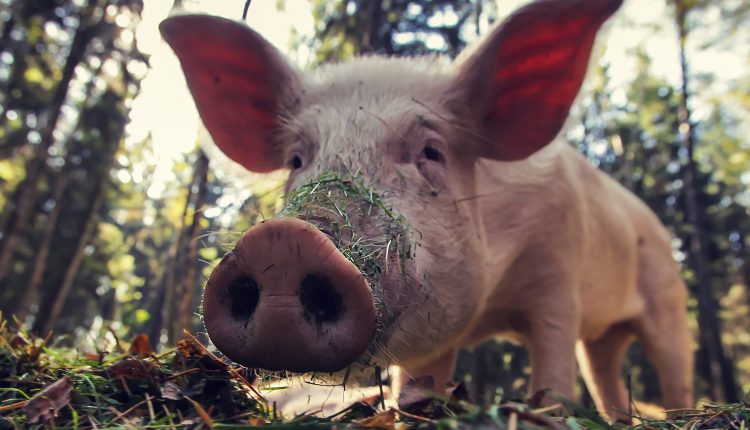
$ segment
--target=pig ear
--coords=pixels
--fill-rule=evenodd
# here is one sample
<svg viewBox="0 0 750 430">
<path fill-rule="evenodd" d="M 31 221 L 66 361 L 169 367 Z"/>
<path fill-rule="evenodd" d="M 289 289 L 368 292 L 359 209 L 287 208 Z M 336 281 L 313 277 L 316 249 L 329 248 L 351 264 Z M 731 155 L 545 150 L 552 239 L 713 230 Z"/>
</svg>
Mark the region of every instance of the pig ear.
<svg viewBox="0 0 750 430">
<path fill-rule="evenodd" d="M 299 77 L 272 45 L 244 24 L 217 17 L 202 15 L 182 15 L 170 17 L 161 23 L 160 28 L 162 35 L 178 56 L 200 116 L 217 146 L 234 161 L 253 171 L 268 172 L 283 167 L 283 150 L 274 141 L 278 127 L 285 114 L 294 107 L 299 93 Z"/>
<path fill-rule="evenodd" d="M 451 98 L 469 115 L 479 119 L 485 141 L 479 151 L 480 156 L 502 160 L 517 160 L 527 157 L 553 140 L 561 128 L 577 95 L 586 71 L 596 33 L 601 25 L 619 6 L 622 0 L 541 0 L 526 6 L 512 15 L 494 31 L 479 49 L 463 61 L 459 60 L 458 74 L 453 83 Z"/>
</svg>

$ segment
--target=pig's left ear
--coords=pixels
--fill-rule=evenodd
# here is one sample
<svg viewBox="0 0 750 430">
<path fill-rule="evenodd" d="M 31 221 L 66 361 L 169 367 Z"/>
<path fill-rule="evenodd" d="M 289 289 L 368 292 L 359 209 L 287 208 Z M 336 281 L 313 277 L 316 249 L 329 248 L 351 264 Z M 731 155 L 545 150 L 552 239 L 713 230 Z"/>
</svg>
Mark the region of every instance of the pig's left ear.
<svg viewBox="0 0 750 430">
<path fill-rule="evenodd" d="M 222 18 L 206 15 L 177 15 L 163 21 L 160 26 L 161 33 L 179 58 L 189 87 L 201 118 L 217 146 L 234 161 L 253 171 L 268 172 L 284 166 L 284 152 L 276 141 L 280 124 L 298 101 L 301 86 L 299 76 L 272 45 L 244 24 Z"/>
<path fill-rule="evenodd" d="M 485 142 L 478 150 L 479 156 L 508 161 L 527 157 L 553 140 L 561 128 L 577 95 L 586 71 L 593 43 L 599 26 L 621 5 L 622 0 L 540 0 L 522 8 L 503 22 L 474 53 L 463 61 L 459 60 L 459 69 L 451 90 L 450 98 L 462 115 L 470 115 L 479 120 Z"/>
</svg>

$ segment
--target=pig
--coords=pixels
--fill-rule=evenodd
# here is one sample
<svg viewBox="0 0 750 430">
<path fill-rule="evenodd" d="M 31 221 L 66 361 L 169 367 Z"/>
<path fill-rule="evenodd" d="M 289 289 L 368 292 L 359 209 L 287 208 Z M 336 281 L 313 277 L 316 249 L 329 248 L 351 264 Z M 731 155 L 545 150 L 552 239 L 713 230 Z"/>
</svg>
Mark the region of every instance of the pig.
<svg viewBox="0 0 750 430">
<path fill-rule="evenodd" d="M 527 347 L 531 361 L 530 393 L 548 390 L 571 399 L 575 395 L 576 361 L 599 410 L 613 419 L 627 419 L 628 396 L 620 375 L 623 356 L 632 341 L 638 339 L 657 372 L 666 409 L 692 406 L 692 352 L 686 313 L 687 292 L 672 256 L 670 234 L 641 200 L 591 165 L 570 146 L 556 139 L 580 90 L 598 29 L 618 8 L 622 0 L 540 0 L 519 9 L 453 63 L 440 57 L 394 58 L 367 56 L 303 72 L 290 65 L 272 45 L 244 24 L 212 16 L 188 15 L 170 17 L 161 24 L 161 32 L 178 57 L 199 113 L 214 142 L 229 158 L 253 173 L 288 169 L 287 204 L 282 214 L 250 228 L 211 273 L 204 292 L 203 319 L 212 342 L 230 359 L 249 367 L 306 372 L 355 374 L 363 368 L 399 366 L 393 390 L 412 377 L 429 376 L 439 391 L 451 380 L 457 349 L 499 336 L 518 340 Z"/>
</svg>

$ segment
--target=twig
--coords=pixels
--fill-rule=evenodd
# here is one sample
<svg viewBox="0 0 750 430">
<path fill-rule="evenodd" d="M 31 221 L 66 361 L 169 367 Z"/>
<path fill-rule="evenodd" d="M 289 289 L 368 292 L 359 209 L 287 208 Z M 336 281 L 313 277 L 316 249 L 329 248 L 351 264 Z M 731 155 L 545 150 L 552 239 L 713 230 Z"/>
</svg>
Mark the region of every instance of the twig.
<svg viewBox="0 0 750 430">
<path fill-rule="evenodd" d="M 109 408 L 116 413 L 116 416 L 107 424 L 111 424 L 121 419 L 127 415 L 129 413 L 138 407 L 142 405 L 148 401 L 148 396 L 147 398 L 137 403 L 126 410 L 122 412 L 118 411 L 116 408 L 112 407 Z"/>
<path fill-rule="evenodd" d="M 395 408 L 391 408 L 399 414 L 419 421 L 430 423 L 436 422 L 432 419 L 409 413 L 406 412 L 402 410 Z"/>
<path fill-rule="evenodd" d="M 29 403 L 29 400 L 24 400 L 19 402 L 7 405 L 1 406 L 0 407 L 0 412 L 3 412 L 8 410 L 12 410 L 24 407 L 25 405 Z"/>
</svg>

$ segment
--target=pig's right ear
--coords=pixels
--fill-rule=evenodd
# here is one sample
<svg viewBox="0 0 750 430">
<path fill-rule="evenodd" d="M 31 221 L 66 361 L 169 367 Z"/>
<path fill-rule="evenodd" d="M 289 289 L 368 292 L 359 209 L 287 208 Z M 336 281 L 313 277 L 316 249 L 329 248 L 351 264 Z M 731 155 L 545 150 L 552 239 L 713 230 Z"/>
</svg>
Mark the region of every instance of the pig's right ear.
<svg viewBox="0 0 750 430">
<path fill-rule="evenodd" d="M 217 17 L 205 15 L 178 15 L 167 19 L 160 24 L 161 33 L 178 57 L 201 118 L 217 146 L 231 159 L 252 171 L 269 172 L 284 166 L 283 151 L 275 141 L 278 128 L 285 115 L 298 103 L 300 84 L 299 76 L 285 61 L 281 55 L 272 45 L 244 24 Z"/>
<path fill-rule="evenodd" d="M 476 149 L 479 156 L 508 161 L 523 159 L 549 143 L 559 132 L 577 95 L 586 71 L 592 47 L 597 31 L 604 21 L 619 7 L 622 0 L 538 0 L 518 10 L 493 31 L 477 51 L 463 61 L 459 60 L 460 66 L 449 95 L 457 114 L 474 118 L 479 124 L 484 142 Z"/>
</svg>

